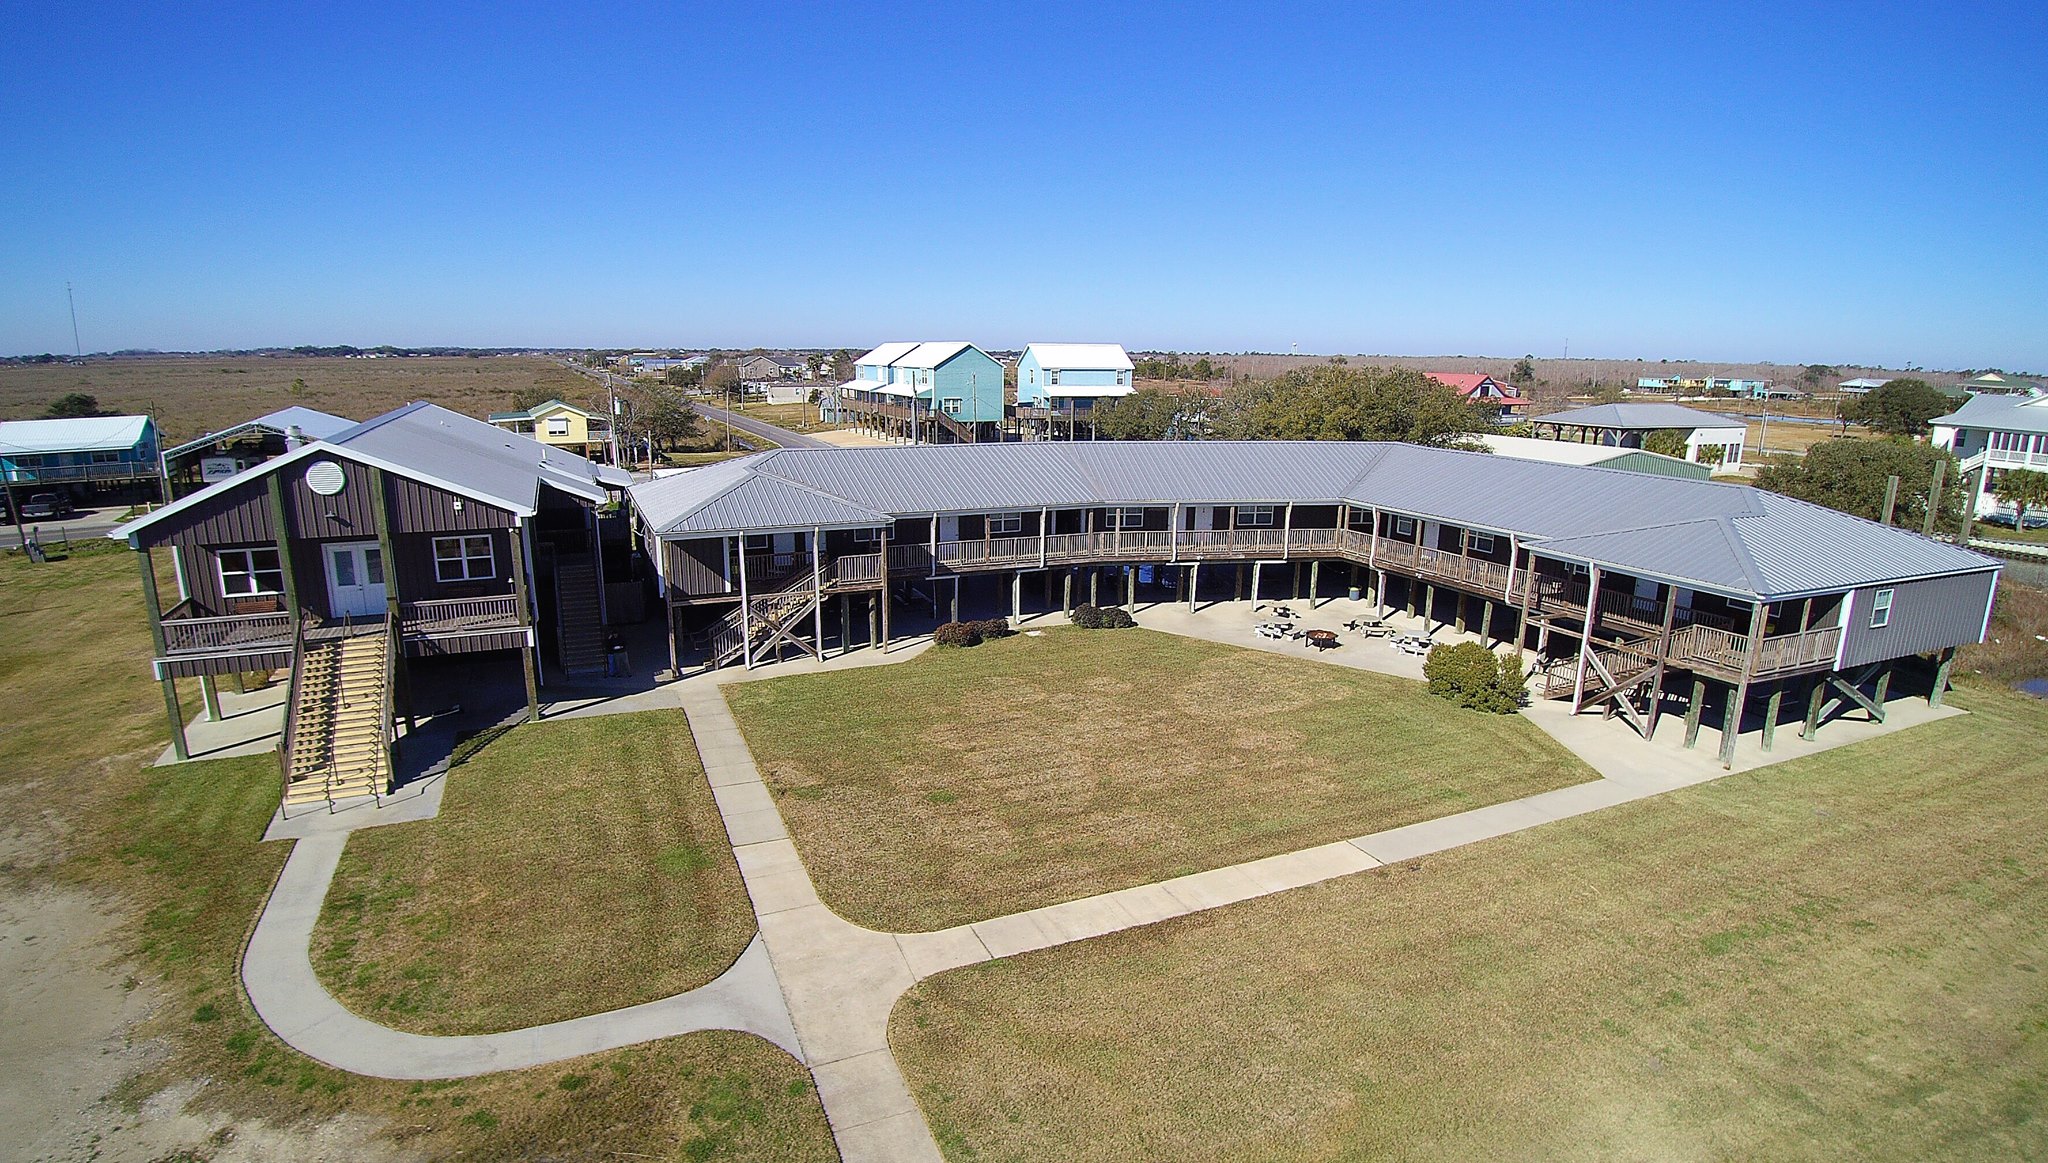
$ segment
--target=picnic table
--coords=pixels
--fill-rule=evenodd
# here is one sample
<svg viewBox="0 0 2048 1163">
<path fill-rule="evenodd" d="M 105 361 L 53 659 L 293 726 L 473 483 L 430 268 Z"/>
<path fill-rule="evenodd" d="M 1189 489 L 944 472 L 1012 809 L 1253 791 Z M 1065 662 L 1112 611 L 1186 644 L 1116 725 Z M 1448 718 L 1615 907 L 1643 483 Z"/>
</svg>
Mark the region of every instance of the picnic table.
<svg viewBox="0 0 2048 1163">
<path fill-rule="evenodd" d="M 1414 655 L 1426 655 L 1434 644 L 1426 637 L 1407 635 L 1392 638 L 1389 643 L 1401 651 Z"/>
</svg>

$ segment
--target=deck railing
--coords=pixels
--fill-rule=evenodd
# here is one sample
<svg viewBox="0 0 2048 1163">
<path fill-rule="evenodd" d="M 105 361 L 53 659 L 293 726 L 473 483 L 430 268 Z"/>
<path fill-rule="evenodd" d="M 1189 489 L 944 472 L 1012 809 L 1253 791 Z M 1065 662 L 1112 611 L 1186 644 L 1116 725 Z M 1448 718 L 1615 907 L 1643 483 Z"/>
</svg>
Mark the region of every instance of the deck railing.
<svg viewBox="0 0 2048 1163">
<path fill-rule="evenodd" d="M 1840 644 L 1840 627 L 1825 627 L 1765 638 L 1759 643 L 1753 677 L 1763 677 L 1832 663 Z M 1693 625 L 1677 631 L 1672 638 L 1670 657 L 1681 664 L 1702 665 L 1733 673 L 1741 672 L 1748 658 L 1748 641 L 1745 635 L 1704 625 Z"/>
<path fill-rule="evenodd" d="M 517 594 L 401 602 L 401 611 L 404 633 L 411 636 L 470 632 L 478 630 L 515 627 L 521 624 Z"/>
<path fill-rule="evenodd" d="M 167 654 L 213 653 L 262 648 L 279 648 L 291 645 L 294 633 L 294 618 L 288 611 L 239 615 L 198 617 L 173 617 L 167 614 L 161 623 Z"/>
</svg>

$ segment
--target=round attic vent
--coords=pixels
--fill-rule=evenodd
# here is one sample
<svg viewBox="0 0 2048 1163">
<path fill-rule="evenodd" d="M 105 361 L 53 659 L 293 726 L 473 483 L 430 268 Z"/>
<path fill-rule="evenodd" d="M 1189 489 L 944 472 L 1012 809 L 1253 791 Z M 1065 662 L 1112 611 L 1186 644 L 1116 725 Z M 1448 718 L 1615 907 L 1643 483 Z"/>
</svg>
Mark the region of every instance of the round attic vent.
<svg viewBox="0 0 2048 1163">
<path fill-rule="evenodd" d="M 339 464 L 331 460 L 322 459 L 314 462 L 307 468 L 304 479 L 308 487 L 317 494 L 324 496 L 332 496 L 339 493 L 345 487 L 346 481 L 345 473 Z"/>
</svg>

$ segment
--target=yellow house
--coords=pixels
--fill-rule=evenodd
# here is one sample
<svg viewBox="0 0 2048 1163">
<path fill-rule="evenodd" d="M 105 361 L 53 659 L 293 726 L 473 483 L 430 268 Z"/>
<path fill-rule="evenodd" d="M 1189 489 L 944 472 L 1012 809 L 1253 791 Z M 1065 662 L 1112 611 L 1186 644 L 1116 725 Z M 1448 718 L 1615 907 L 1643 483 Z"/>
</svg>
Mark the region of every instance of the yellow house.
<svg viewBox="0 0 2048 1163">
<path fill-rule="evenodd" d="M 610 423 L 606 417 L 555 398 L 527 410 L 492 413 L 487 418 L 491 424 L 531 437 L 551 446 L 561 448 L 600 462 L 605 460 L 604 451 L 610 436 Z"/>
</svg>

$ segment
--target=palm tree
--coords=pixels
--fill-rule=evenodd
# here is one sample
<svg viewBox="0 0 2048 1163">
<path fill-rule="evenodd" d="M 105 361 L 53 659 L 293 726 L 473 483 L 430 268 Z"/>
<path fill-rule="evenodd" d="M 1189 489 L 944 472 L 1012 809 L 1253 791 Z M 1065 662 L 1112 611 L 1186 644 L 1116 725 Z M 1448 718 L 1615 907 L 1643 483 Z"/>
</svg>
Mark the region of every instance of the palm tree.
<svg viewBox="0 0 2048 1163">
<path fill-rule="evenodd" d="M 2034 470 L 2010 469 L 2000 473 L 1993 490 L 1999 500 L 2012 505 L 2015 510 L 2015 529 L 2025 529 L 2024 519 L 2030 509 L 2048 508 L 2048 473 Z"/>
</svg>

